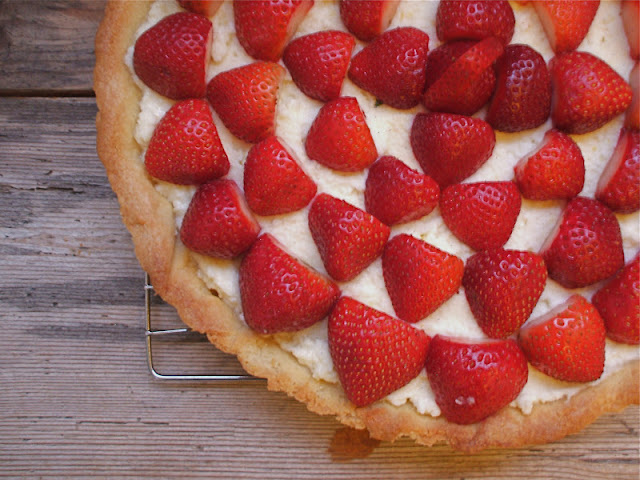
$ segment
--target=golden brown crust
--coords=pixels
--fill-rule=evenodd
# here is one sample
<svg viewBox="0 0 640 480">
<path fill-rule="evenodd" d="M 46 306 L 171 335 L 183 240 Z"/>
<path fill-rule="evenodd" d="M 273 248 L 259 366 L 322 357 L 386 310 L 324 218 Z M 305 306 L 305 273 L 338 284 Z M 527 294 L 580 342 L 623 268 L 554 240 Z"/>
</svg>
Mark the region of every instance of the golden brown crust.
<svg viewBox="0 0 640 480">
<path fill-rule="evenodd" d="M 524 415 L 518 409 L 509 407 L 480 423 L 464 426 L 452 424 L 443 419 L 422 415 L 409 405 L 397 407 L 383 401 L 364 408 L 356 408 L 347 400 L 340 386 L 315 380 L 308 369 L 300 364 L 271 338 L 254 333 L 217 297 L 211 293 L 197 275 L 197 269 L 187 250 L 176 238 L 172 205 L 155 189 L 140 160 L 140 149 L 133 137 L 141 94 L 123 60 L 139 26 L 147 16 L 150 1 L 109 1 L 96 37 L 96 61 L 94 84 L 99 112 L 96 120 L 98 153 L 106 169 L 109 180 L 120 202 L 123 222 L 131 233 L 137 257 L 143 269 L 149 273 L 155 289 L 164 300 L 175 306 L 182 320 L 193 329 L 207 334 L 211 342 L 221 349 L 237 356 L 248 373 L 268 379 L 268 389 L 283 391 L 306 404 L 312 412 L 336 416 L 342 423 L 357 428 L 367 428 L 375 439 L 390 440 L 407 435 L 422 444 L 448 443 L 454 448 L 471 452 L 494 446 L 511 447 L 550 442 L 580 430 L 604 413 L 618 411 L 631 404 L 639 404 L 639 362 L 631 363 L 596 386 L 584 389 L 570 399 L 536 405 L 530 415 Z"/>
</svg>

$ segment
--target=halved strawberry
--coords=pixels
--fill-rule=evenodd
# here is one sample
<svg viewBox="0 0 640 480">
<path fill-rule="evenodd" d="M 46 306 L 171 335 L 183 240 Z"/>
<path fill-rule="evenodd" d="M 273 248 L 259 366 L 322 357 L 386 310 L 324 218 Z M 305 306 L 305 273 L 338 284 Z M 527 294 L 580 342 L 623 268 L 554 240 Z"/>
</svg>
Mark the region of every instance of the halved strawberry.
<svg viewBox="0 0 640 480">
<path fill-rule="evenodd" d="M 580 45 L 587 34 L 600 4 L 600 0 L 587 0 L 583 1 L 577 0 L 568 1 L 564 0 L 547 0 L 532 2 L 535 10 L 541 22 L 552 50 L 556 53 L 560 53 L 574 50 Z"/>
<path fill-rule="evenodd" d="M 383 278 L 396 315 L 403 320 L 413 323 L 423 319 L 432 313 L 449 298 L 456 293 L 461 284 L 464 267 L 464 263 L 460 258 L 439 249 L 415 237 L 405 234 L 395 235 L 387 244 L 382 255 Z"/>
<path fill-rule="evenodd" d="M 325 102 L 339 97 L 344 79 L 345 78 L 355 43 L 353 36 L 344 32 L 333 30 L 327 30 L 314 33 L 292 40 L 285 49 L 283 55 L 283 61 L 290 73 L 294 82 L 303 93 L 314 99 Z"/>
<path fill-rule="evenodd" d="M 340 0 L 340 15 L 341 19 L 348 31 L 361 40 L 367 42 L 372 40 L 383 32 L 388 27 L 396 12 L 400 0 Z"/>
<path fill-rule="evenodd" d="M 571 137 L 556 129 L 551 129 L 546 132 L 541 142 L 534 151 L 521 158 L 514 168 L 515 181 L 524 198 L 535 200 L 569 199 L 578 195 L 583 190 L 585 175 L 585 163 L 580 148 Z"/>
<path fill-rule="evenodd" d="M 505 46 L 510 42 L 514 32 L 515 24 L 515 17 L 512 9 L 508 1 L 482 0 L 463 1 L 457 0 L 440 0 L 436 15 L 436 30 L 438 38 L 443 42 L 464 39 L 480 40 L 492 36 L 497 37 Z"/>
<path fill-rule="evenodd" d="M 533 252 L 515 250 L 495 249 L 474 254 L 467 261 L 462 282 L 469 306 L 480 327 L 487 336 L 494 338 L 505 338 L 515 333 L 530 316 L 546 285 L 547 273 L 543 259 Z"/>
<path fill-rule="evenodd" d="M 305 142 L 306 153 L 310 158 L 331 169 L 348 172 L 360 171 L 371 165 L 378 156 L 377 150 L 372 136 L 366 122 L 365 116 L 355 97 L 340 97 L 323 104 L 308 132 Z"/>
<path fill-rule="evenodd" d="M 640 58 L 640 2 L 637 0 L 622 0 L 620 13 L 623 22 L 623 26 L 629 45 L 629 52 L 631 57 L 637 60 Z"/>
<path fill-rule="evenodd" d="M 629 84 L 632 90 L 632 102 L 627 110 L 624 124 L 627 129 L 640 130 L 640 71 L 639 64 L 637 61 L 629 74 Z"/>
<path fill-rule="evenodd" d="M 571 382 L 587 382 L 597 380 L 603 374 L 605 355 L 605 328 L 603 320 L 595 307 L 580 295 L 572 295 L 567 301 L 539 317 L 528 322 L 519 330 L 518 341 L 528 360 L 535 368 L 556 379 Z"/>
<path fill-rule="evenodd" d="M 430 342 L 425 365 L 430 385 L 434 393 L 436 402 L 445 418 L 450 422 L 460 424 L 470 424 L 479 422 L 499 411 L 514 400 L 526 384 L 528 377 L 528 365 L 524 355 L 514 340 L 488 340 L 482 341 L 436 335 Z"/>
<path fill-rule="evenodd" d="M 496 37 L 489 37 L 471 44 L 461 53 L 459 46 L 450 47 L 446 43 L 434 49 L 427 60 L 426 71 L 427 77 L 423 103 L 430 111 L 439 111 L 467 115 L 471 115 L 481 108 L 489 99 L 495 85 L 495 76 L 491 68 L 493 64 L 503 52 L 503 45 Z M 436 55 L 439 65 L 435 67 L 431 66 L 431 55 L 438 50 L 444 50 Z M 459 55 L 451 63 L 452 57 L 445 61 L 451 52 Z M 451 62 L 447 68 L 442 68 L 447 62 Z"/>
<path fill-rule="evenodd" d="M 608 337 L 617 342 L 639 345 L 640 341 L 640 253 L 637 253 L 633 259 L 628 263 L 608 282 L 595 293 L 592 298 L 592 303 L 598 310 L 604 321 Z"/>
<path fill-rule="evenodd" d="M 335 369 L 348 399 L 359 407 L 368 405 L 384 397 L 407 384 L 422 371 L 431 338 L 423 331 L 415 328 L 407 323 L 376 310 L 349 297 L 341 297 L 329 316 L 328 331 L 329 349 Z"/>
<path fill-rule="evenodd" d="M 475 250 L 486 250 L 502 247 L 510 237 L 521 209 L 521 197 L 517 186 L 512 181 L 491 181 L 487 182 L 463 183 L 448 186 L 442 192 L 440 198 L 440 209 L 443 221 L 457 238 Z"/>
<path fill-rule="evenodd" d="M 244 0 L 233 2 L 235 29 L 238 40 L 247 53 L 255 59 L 276 62 L 281 58 L 284 48 L 314 3 L 314 0 Z"/>
<path fill-rule="evenodd" d="M 212 78 L 207 86 L 206 94 L 207 98 L 222 121 L 232 134 L 248 143 L 256 143 L 275 133 L 275 119 L 277 96 L 280 81 L 285 72 L 284 68 L 277 63 L 259 61 L 223 72 Z"/>
<path fill-rule="evenodd" d="M 135 43 L 133 57 L 133 65 L 135 73 L 147 86 L 162 95 L 175 100 L 204 97 L 206 88 L 206 69 L 210 57 L 209 53 L 212 39 L 213 29 L 211 21 L 201 15 L 189 12 L 178 12 L 164 18 L 141 35 Z"/>
<path fill-rule="evenodd" d="M 553 57 L 549 63 L 553 90 L 551 116 L 554 126 L 568 133 L 579 134 L 587 133 L 599 128 L 627 109 L 631 102 L 632 96 L 631 88 L 624 79 L 603 60 L 587 52 L 572 51 Z"/>
<path fill-rule="evenodd" d="M 437 183 L 429 177 L 409 167 L 400 160 L 392 156 L 382 156 L 370 168 L 367 176 L 364 193 L 366 210 L 381 221 L 389 226 L 418 219 L 430 213 L 437 205 L 440 191 Z"/>
<path fill-rule="evenodd" d="M 496 86 L 485 119 L 494 129 L 507 132 L 516 132 L 536 127 L 544 123 L 550 115 L 551 105 L 551 78 L 545 60 L 539 53 L 527 45 L 516 44 L 506 46 L 503 54 L 497 61 L 495 66 L 496 74 Z"/>
<path fill-rule="evenodd" d="M 239 270 L 240 293 L 244 317 L 249 327 L 258 332 L 267 334 L 302 330 L 325 318 L 340 296 L 340 290 L 332 281 L 304 264 L 285 251 L 281 244 L 271 234 L 263 234 L 256 241 L 242 260 Z"/>
<path fill-rule="evenodd" d="M 271 136 L 252 147 L 248 153 L 244 167 L 244 190 L 247 203 L 252 210 L 259 215 L 274 215 L 292 212 L 300 209 L 306 206 L 316 194 L 317 188 L 316 184 L 302 169 L 292 153 L 286 148 L 278 137 Z"/>
<path fill-rule="evenodd" d="M 260 226 L 251 213 L 240 190 L 234 181 L 227 179 L 218 179 L 200 186 L 195 193 L 184 216 L 180 230 L 180 239 L 191 251 L 218 258 L 232 258 L 236 257 L 248 249 L 256 239 L 260 231 Z"/>
<path fill-rule="evenodd" d="M 488 123 L 478 118 L 445 113 L 420 113 L 414 119 L 410 134 L 410 141 L 413 152 L 423 171 L 437 182 L 442 189 L 452 184 L 460 182 L 470 176 L 482 166 L 492 154 L 495 143 L 495 133 Z"/>
<path fill-rule="evenodd" d="M 177 184 L 201 184 L 222 176 L 229 172 L 230 164 L 218 134 L 208 103 L 202 99 L 191 99 L 178 102 L 171 107 L 157 125 L 145 154 L 145 166 L 150 175 L 161 180 Z"/>
<path fill-rule="evenodd" d="M 366 46 L 352 58 L 348 73 L 349 77 L 356 85 L 372 94 L 381 102 L 395 108 L 402 109 L 410 109 L 419 104 L 422 97 L 425 85 L 425 70 L 429 41 L 429 36 L 421 30 L 411 27 L 399 27 L 383 33 Z"/>
<path fill-rule="evenodd" d="M 189 11 L 209 17 L 213 17 L 225 0 L 178 0 L 178 3 L 184 8 Z"/>
<path fill-rule="evenodd" d="M 351 280 L 381 255 L 390 233 L 390 228 L 368 213 L 342 200 L 321 192 L 314 200 L 309 211 L 308 220 L 310 231 L 324 265 L 330 276 L 336 280 L 341 281 Z"/>
<path fill-rule="evenodd" d="M 620 227 L 617 219 L 611 210 L 597 200 L 579 196 L 571 200 L 564 209 L 555 226 L 541 247 L 540 254 L 544 259 L 551 278 L 567 288 L 578 288 L 590 285 L 613 275 L 624 263 L 624 255 Z"/>
<path fill-rule="evenodd" d="M 617 213 L 630 213 L 640 210 L 640 131 L 634 131 L 621 128 L 617 144 L 600 178 L 596 189 L 595 198 Z"/>
</svg>

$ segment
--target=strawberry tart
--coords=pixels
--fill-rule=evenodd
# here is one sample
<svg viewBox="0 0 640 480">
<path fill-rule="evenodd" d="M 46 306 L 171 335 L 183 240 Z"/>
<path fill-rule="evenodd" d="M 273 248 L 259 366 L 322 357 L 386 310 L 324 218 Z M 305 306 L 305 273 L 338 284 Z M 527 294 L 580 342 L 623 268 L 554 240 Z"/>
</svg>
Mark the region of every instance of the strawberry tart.
<svg viewBox="0 0 640 480">
<path fill-rule="evenodd" d="M 268 388 L 288 393 L 319 414 L 329 414 L 384 441 L 407 436 L 426 446 L 444 442 L 464 451 L 550 442 L 583 428 L 599 416 L 638 403 L 640 302 L 638 58 L 638 2 L 373 1 L 277 0 L 159 0 L 146 2 L 109 1 L 96 40 L 97 146 L 140 261 L 159 294 L 175 307 L 187 326 L 204 333 L 218 348 L 236 355 L 249 373 L 268 379 Z"/>
</svg>

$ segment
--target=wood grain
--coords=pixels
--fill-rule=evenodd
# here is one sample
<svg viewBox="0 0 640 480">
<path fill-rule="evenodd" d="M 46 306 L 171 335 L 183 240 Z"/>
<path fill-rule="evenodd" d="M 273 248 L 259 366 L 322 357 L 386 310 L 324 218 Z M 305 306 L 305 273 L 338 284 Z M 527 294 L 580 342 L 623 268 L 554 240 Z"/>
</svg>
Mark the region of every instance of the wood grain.
<svg viewBox="0 0 640 480">
<path fill-rule="evenodd" d="M 0 80 L 0 169 L 0 313 L 2 320 L 0 355 L 0 477 L 27 478 L 84 478 L 92 476 L 123 478 L 337 478 L 426 478 L 637 479 L 639 474 L 639 417 L 637 407 L 604 417 L 579 434 L 551 445 L 515 450 L 492 450 L 468 457 L 443 446 L 426 449 L 410 442 L 380 443 L 346 430 L 332 419 L 311 414 L 302 405 L 281 394 L 267 391 L 264 382 L 217 384 L 155 382 L 148 372 L 145 355 L 143 274 L 135 258 L 129 236 L 120 221 L 119 208 L 95 151 L 95 101 L 72 93 L 90 91 L 92 60 L 90 53 L 102 2 L 0 2 L 0 3 L 0 60 L 4 73 Z M 159 343 L 159 367 L 203 373 L 219 368 L 237 371 L 238 365 L 198 338 L 188 337 L 175 344 Z M 161 327 L 178 322 L 172 309 L 154 300 L 154 318 Z M 39 60 L 39 68 L 18 64 L 26 58 Z M 42 43 L 29 42 L 36 34 Z M 14 97 L 15 89 L 26 95 Z"/>
</svg>

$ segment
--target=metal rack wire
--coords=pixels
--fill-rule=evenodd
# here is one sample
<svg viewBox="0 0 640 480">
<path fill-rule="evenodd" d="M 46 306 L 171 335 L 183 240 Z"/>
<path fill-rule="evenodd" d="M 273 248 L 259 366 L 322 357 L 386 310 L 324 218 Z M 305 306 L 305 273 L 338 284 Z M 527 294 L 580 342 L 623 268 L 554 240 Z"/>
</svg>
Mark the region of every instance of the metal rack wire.
<svg viewBox="0 0 640 480">
<path fill-rule="evenodd" d="M 161 338 L 165 340 L 178 340 L 182 339 L 187 335 L 204 335 L 198 334 L 187 327 L 164 329 L 157 329 L 153 328 L 152 311 L 152 297 L 153 287 L 150 281 L 149 275 L 145 273 L 144 295 L 146 326 L 145 337 L 146 345 L 147 361 L 150 372 L 155 379 L 166 381 L 213 382 L 227 383 L 232 382 L 241 382 L 261 379 L 248 374 L 231 374 L 211 373 L 213 374 L 161 373 L 154 362 L 154 356 L 153 339 Z"/>
</svg>

